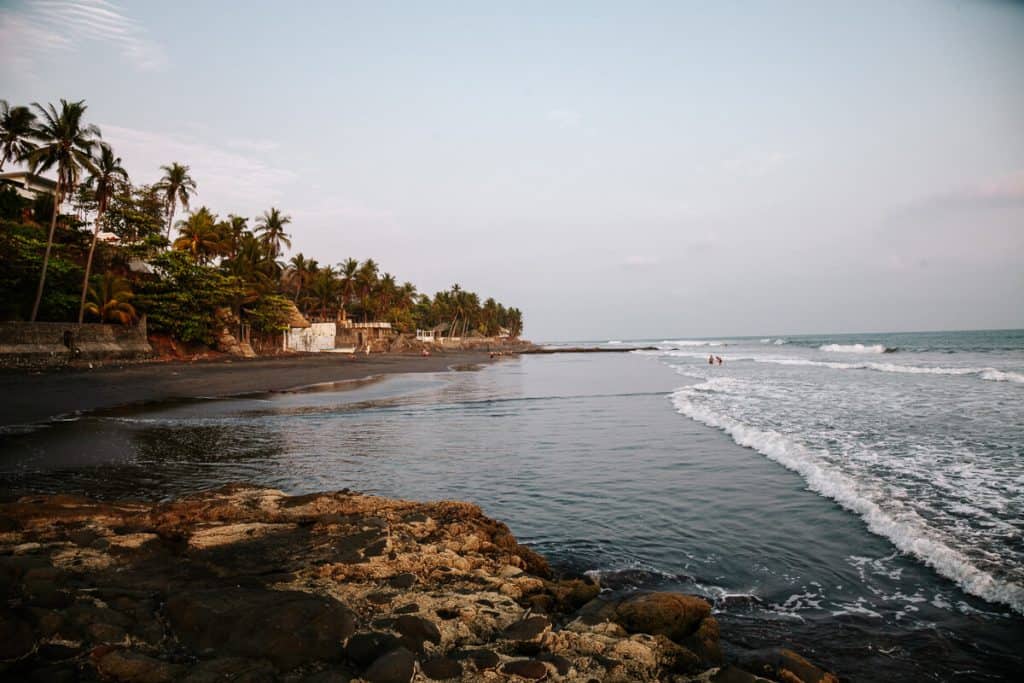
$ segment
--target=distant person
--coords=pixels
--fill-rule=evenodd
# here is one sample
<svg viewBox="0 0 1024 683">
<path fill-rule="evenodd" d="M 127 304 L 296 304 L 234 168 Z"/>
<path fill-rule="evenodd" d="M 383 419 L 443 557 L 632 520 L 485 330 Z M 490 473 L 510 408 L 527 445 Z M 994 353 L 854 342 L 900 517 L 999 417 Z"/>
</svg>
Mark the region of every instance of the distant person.
<svg viewBox="0 0 1024 683">
<path fill-rule="evenodd" d="M 723 359 L 719 356 L 715 356 L 715 360 L 716 360 L 718 365 L 721 366 L 723 363 Z"/>
<path fill-rule="evenodd" d="M 714 365 L 714 357 L 713 355 L 709 355 L 708 362 L 709 365 Z"/>
</svg>

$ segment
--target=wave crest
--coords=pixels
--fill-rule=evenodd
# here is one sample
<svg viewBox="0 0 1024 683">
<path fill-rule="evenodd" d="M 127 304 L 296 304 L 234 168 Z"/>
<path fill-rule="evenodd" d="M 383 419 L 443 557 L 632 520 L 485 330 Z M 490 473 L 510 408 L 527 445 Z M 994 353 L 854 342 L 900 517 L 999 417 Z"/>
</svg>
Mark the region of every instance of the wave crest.
<svg viewBox="0 0 1024 683">
<path fill-rule="evenodd" d="M 888 539 L 901 551 L 915 556 L 943 576 L 956 582 L 967 592 L 991 602 L 1007 604 L 1019 613 L 1024 614 L 1024 586 L 1001 580 L 974 565 L 967 556 L 935 537 L 925 521 L 912 512 L 892 513 L 883 509 L 865 492 L 856 480 L 815 458 L 815 452 L 780 432 L 755 428 L 725 415 L 717 413 L 690 400 L 704 391 L 720 390 L 726 387 L 709 382 L 679 389 L 671 395 L 677 412 L 696 421 L 721 430 L 730 435 L 736 444 L 754 450 L 802 476 L 810 490 L 833 500 L 864 519 L 870 531 Z"/>
<path fill-rule="evenodd" d="M 888 353 L 894 352 L 895 350 L 880 344 L 868 345 L 858 343 L 856 344 L 825 344 L 820 346 L 818 350 L 837 353 L 860 353 L 865 354 L 869 353 L 873 354 Z"/>
</svg>

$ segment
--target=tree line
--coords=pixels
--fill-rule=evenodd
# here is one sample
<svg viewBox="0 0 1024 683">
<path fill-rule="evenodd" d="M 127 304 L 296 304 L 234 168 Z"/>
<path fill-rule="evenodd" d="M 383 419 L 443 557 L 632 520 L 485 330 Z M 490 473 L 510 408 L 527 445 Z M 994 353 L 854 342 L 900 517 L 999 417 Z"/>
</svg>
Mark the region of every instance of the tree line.
<svg viewBox="0 0 1024 683">
<path fill-rule="evenodd" d="M 223 310 L 248 322 L 260 333 L 284 330 L 293 304 L 313 320 L 389 321 L 402 333 L 426 327 L 452 336 L 521 334 L 522 312 L 454 285 L 431 296 L 419 292 L 411 282 L 400 282 L 371 259 L 348 259 L 331 266 L 298 252 L 285 261 L 284 251 L 291 248 L 291 217 L 273 206 L 254 219 L 233 214 L 221 217 L 207 206 L 192 208 L 199 186 L 187 165 L 175 162 L 161 167 L 162 177 L 154 184 L 133 184 L 121 161 L 96 126 L 85 122 L 86 102 L 61 100 L 59 105 L 12 106 L 0 99 L 0 173 L 11 162 L 24 164 L 32 174 L 51 172 L 57 177 L 54 195 L 26 201 L 10 187 L 0 190 L 0 219 L 5 227 L 0 238 L 0 285 L 16 299 L 0 302 L 0 316 L 9 319 L 71 319 L 129 323 L 145 312 L 151 328 L 188 342 L 213 343 Z M 39 239 L 41 226 L 47 226 L 45 240 Z"/>
</svg>

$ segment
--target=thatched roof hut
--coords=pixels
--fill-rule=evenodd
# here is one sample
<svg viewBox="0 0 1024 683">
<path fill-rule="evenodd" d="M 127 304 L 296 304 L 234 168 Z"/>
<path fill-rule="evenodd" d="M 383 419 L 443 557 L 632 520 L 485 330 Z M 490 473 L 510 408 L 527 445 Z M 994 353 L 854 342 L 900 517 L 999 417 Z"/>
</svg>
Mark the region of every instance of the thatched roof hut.
<svg viewBox="0 0 1024 683">
<path fill-rule="evenodd" d="M 290 302 L 288 304 L 288 326 L 291 328 L 308 328 L 312 326 L 307 319 L 301 313 L 294 303 Z"/>
</svg>

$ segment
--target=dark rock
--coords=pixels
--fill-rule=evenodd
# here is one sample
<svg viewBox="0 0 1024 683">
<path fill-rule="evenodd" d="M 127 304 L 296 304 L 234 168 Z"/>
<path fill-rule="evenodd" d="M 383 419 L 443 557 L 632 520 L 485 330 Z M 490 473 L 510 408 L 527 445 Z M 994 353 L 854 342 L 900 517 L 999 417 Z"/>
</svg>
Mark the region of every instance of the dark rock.
<svg viewBox="0 0 1024 683">
<path fill-rule="evenodd" d="M 435 680 L 442 680 L 460 678 L 463 672 L 463 667 L 459 662 L 445 657 L 437 657 L 427 660 L 421 664 L 422 672 L 429 678 Z"/>
<path fill-rule="evenodd" d="M 702 621 L 711 615 L 710 605 L 701 598 L 677 593 L 659 592 L 634 595 L 621 601 L 615 608 L 614 621 L 631 633 L 644 633 L 654 635 L 664 635 L 677 642 L 696 632 Z"/>
<path fill-rule="evenodd" d="M 393 594 L 381 592 L 374 592 L 366 595 L 366 599 L 370 602 L 376 604 L 386 604 L 390 602 L 394 599 L 395 595 Z"/>
<path fill-rule="evenodd" d="M 552 664 L 555 668 L 559 675 L 564 676 L 568 675 L 573 666 L 571 661 L 564 656 L 547 653 L 542 653 L 536 658 L 542 661 Z"/>
<path fill-rule="evenodd" d="M 244 681 L 248 683 L 274 683 L 278 680 L 274 669 L 266 660 L 231 657 L 223 657 L 211 660 L 201 661 L 182 679 L 184 683 L 222 683 L 226 681 Z"/>
<path fill-rule="evenodd" d="M 79 646 L 72 646 L 55 643 L 44 643 L 39 646 L 37 650 L 37 654 L 40 658 L 52 661 L 61 661 L 70 659 L 76 657 L 84 650 Z"/>
<path fill-rule="evenodd" d="M 436 644 L 441 643 L 441 633 L 437 626 L 432 622 L 422 617 L 407 615 L 403 615 L 396 618 L 394 628 L 415 645 L 417 650 L 421 649 L 423 641 L 429 641 Z"/>
<path fill-rule="evenodd" d="M 460 610 L 448 608 L 441 608 L 434 611 L 442 620 L 450 620 L 458 618 L 461 614 Z"/>
<path fill-rule="evenodd" d="M 349 683 L 354 677 L 340 671 L 328 670 L 316 673 L 303 679 L 303 683 Z"/>
<path fill-rule="evenodd" d="M 522 641 L 532 641 L 538 639 L 551 625 L 547 617 L 541 616 L 532 616 L 510 625 L 502 632 L 502 637 L 509 640 Z"/>
<path fill-rule="evenodd" d="M 101 623 L 93 623 L 86 626 L 86 634 L 93 643 L 115 643 L 123 641 L 128 633 L 121 627 L 113 624 Z"/>
<path fill-rule="evenodd" d="M 795 652 L 785 648 L 770 648 L 761 650 L 748 651 L 737 656 L 737 662 L 743 669 L 764 677 L 787 681 L 787 683 L 838 683 L 838 679 L 835 675 L 816 666 Z"/>
<path fill-rule="evenodd" d="M 179 668 L 171 664 L 131 650 L 123 650 L 115 649 L 101 656 L 96 662 L 97 670 L 103 675 L 114 680 L 135 683 L 169 683 L 178 679 Z"/>
<path fill-rule="evenodd" d="M 394 609 L 394 612 L 398 614 L 405 614 L 418 612 L 420 609 L 419 605 L 415 603 L 409 603 L 411 604 L 404 605 L 398 608 Z"/>
<path fill-rule="evenodd" d="M 548 669 L 542 662 L 535 660 L 517 660 L 506 663 L 502 668 L 502 672 L 509 675 L 513 675 L 532 680 L 540 680 L 546 677 L 548 673 Z"/>
<path fill-rule="evenodd" d="M 710 679 L 711 683 L 772 683 L 765 679 L 738 668 L 735 666 L 730 665 L 720 668 Z"/>
<path fill-rule="evenodd" d="M 60 608 L 65 607 L 72 603 L 70 595 L 66 592 L 57 588 L 54 584 L 46 580 L 36 580 L 34 581 L 26 582 L 24 589 L 27 603 L 35 606 L 49 608 Z"/>
<path fill-rule="evenodd" d="M 404 648 L 398 648 L 376 659 L 363 675 L 366 680 L 372 683 L 407 683 L 411 680 L 414 673 L 415 659 L 412 653 Z"/>
<path fill-rule="evenodd" d="M 224 588 L 213 590 L 187 592 L 169 598 L 166 609 L 168 618 L 180 641 L 198 651 L 211 649 L 226 654 L 267 659 L 285 671 L 313 661 L 339 659 L 343 653 L 340 643 L 354 632 L 354 615 L 349 609 L 334 599 L 300 592 L 242 588 Z"/>
<path fill-rule="evenodd" d="M 346 654 L 349 660 L 361 668 L 366 667 L 383 654 L 396 648 L 399 644 L 398 638 L 391 634 L 378 632 L 357 633 L 350 637 L 346 646 Z"/>
<path fill-rule="evenodd" d="M 13 610 L 0 608 L 0 660 L 13 660 L 21 658 L 31 652 L 34 646 L 34 639 L 32 630 L 26 619 L 21 615 Z"/>
<path fill-rule="evenodd" d="M 80 679 L 77 667 L 73 664 L 69 663 L 62 663 L 38 667 L 34 667 L 28 680 L 34 683 L 75 683 Z"/>
<path fill-rule="evenodd" d="M 471 661 L 477 669 L 482 671 L 496 668 L 500 663 L 500 657 L 493 651 L 485 649 L 467 651 L 464 656 Z"/>
<path fill-rule="evenodd" d="M 413 573 L 402 573 L 390 578 L 388 582 L 393 588 L 407 589 L 416 584 L 417 578 Z"/>
</svg>

